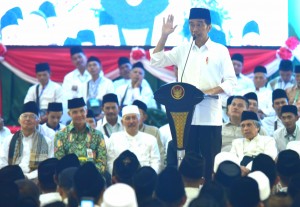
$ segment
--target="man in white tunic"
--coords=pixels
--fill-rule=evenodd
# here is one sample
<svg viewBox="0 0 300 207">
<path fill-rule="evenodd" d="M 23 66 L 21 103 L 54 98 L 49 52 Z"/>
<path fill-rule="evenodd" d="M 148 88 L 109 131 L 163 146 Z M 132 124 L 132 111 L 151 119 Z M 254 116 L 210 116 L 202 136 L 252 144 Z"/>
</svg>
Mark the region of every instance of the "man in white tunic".
<svg viewBox="0 0 300 207">
<path fill-rule="evenodd" d="M 259 120 L 255 112 L 248 111 L 244 111 L 242 114 L 241 123 L 242 133 L 244 138 L 235 139 L 232 143 L 232 147 L 230 152 L 236 155 L 239 159 L 241 166 L 247 166 L 258 154 L 263 153 L 268 155 L 275 160 L 277 154 L 277 150 L 276 146 L 275 139 L 271 137 L 259 135 L 260 125 Z"/>
<path fill-rule="evenodd" d="M 36 128 L 39 122 L 38 115 L 38 110 L 37 106 L 35 102 L 32 101 L 24 104 L 22 113 L 19 118 L 19 122 L 21 126 L 21 130 L 16 132 L 15 134 L 8 138 L 4 140 L 0 150 L 0 168 L 9 165 L 19 165 L 24 173 L 28 179 L 32 179 L 37 177 L 37 168 L 40 162 L 48 158 L 53 157 L 54 152 L 53 148 L 53 144 L 51 140 L 40 133 L 36 130 Z"/>
<path fill-rule="evenodd" d="M 160 166 L 160 155 L 158 145 L 155 137 L 149 134 L 144 133 L 139 131 L 139 123 L 140 115 L 138 107 L 134 105 L 130 105 L 124 107 L 122 111 L 122 123 L 124 127 L 124 131 L 113 133 L 109 139 L 107 146 L 107 152 L 108 168 L 109 172 L 112 172 L 113 163 L 116 158 L 125 150 L 129 150 L 135 154 L 138 158 L 141 166 L 151 166 L 158 174 Z"/>
<path fill-rule="evenodd" d="M 50 67 L 48 63 L 39 63 L 35 65 L 36 72 L 36 76 L 38 80 L 39 83 L 36 84 L 30 87 L 25 97 L 24 102 L 25 103 L 32 101 L 36 102 L 37 105 L 39 109 L 40 119 L 41 117 L 41 123 L 45 123 L 47 119 L 46 112 L 48 107 L 48 103 L 53 102 L 62 102 L 62 90 L 61 86 L 57 83 L 53 82 L 50 78 Z"/>
</svg>

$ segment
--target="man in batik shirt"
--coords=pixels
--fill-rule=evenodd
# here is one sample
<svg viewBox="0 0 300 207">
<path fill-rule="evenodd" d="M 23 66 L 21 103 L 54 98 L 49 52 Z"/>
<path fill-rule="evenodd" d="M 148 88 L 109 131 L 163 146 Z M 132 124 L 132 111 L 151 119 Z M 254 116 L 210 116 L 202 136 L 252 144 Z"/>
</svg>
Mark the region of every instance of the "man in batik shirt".
<svg viewBox="0 0 300 207">
<path fill-rule="evenodd" d="M 87 111 L 85 102 L 84 102 L 83 98 L 75 98 L 68 101 L 68 113 L 72 120 L 71 124 L 66 127 L 55 135 L 55 139 L 54 143 L 55 147 L 54 153 L 56 158 L 60 159 L 67 154 L 73 153 L 77 155 L 81 164 L 89 161 L 94 162 L 99 171 L 103 174 L 106 169 L 107 159 L 105 142 L 102 133 L 99 131 L 91 128 L 86 122 L 86 115 Z"/>
</svg>

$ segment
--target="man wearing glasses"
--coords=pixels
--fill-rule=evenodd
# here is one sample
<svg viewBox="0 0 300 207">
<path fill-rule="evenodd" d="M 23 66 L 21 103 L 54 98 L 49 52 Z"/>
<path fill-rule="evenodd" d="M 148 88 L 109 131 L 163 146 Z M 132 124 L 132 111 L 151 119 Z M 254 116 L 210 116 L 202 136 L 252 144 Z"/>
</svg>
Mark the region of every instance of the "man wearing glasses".
<svg viewBox="0 0 300 207">
<path fill-rule="evenodd" d="M 0 168 L 4 167 L 8 165 L 19 165 L 28 179 L 33 179 L 37 177 L 37 168 L 40 162 L 54 156 L 53 155 L 54 151 L 52 142 L 49 138 L 42 135 L 37 129 L 39 122 L 38 112 L 38 108 L 35 102 L 31 101 L 24 104 L 23 109 L 18 121 L 21 127 L 21 130 L 17 131 L 14 135 L 4 140 L 0 150 Z"/>
</svg>

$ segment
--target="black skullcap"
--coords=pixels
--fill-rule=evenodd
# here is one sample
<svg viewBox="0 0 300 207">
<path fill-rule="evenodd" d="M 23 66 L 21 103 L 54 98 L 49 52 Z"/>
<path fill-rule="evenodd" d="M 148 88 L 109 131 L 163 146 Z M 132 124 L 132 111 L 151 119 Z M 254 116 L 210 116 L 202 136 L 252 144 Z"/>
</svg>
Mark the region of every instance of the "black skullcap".
<svg viewBox="0 0 300 207">
<path fill-rule="evenodd" d="M 113 166 L 113 170 L 112 175 L 117 177 L 118 181 L 124 183 L 129 184 L 127 185 L 132 185 L 132 180 L 133 176 L 137 170 L 138 169 L 140 168 L 140 163 L 136 155 L 132 152 L 128 150 L 124 150 L 114 161 Z"/>
<path fill-rule="evenodd" d="M 21 11 L 20 7 L 15 7 L 9 10 L 10 11 L 11 11 L 15 13 L 18 20 L 19 19 L 23 19 L 22 9 Z"/>
<path fill-rule="evenodd" d="M 120 57 L 118 60 L 118 66 L 122 66 L 121 65 L 129 63 L 130 65 L 130 62 L 128 58 L 126 57 Z"/>
<path fill-rule="evenodd" d="M 118 104 L 116 105 L 119 105 L 118 98 L 116 94 L 112 93 L 107 93 L 109 94 L 105 94 L 102 99 L 103 99 L 102 102 L 102 106 L 104 106 L 104 104 L 108 102 L 113 102 Z"/>
<path fill-rule="evenodd" d="M 134 100 L 134 103 L 133 101 L 132 105 L 136 105 L 138 108 L 142 110 L 146 113 L 147 111 L 147 105 L 143 102 L 139 100 Z"/>
<path fill-rule="evenodd" d="M 281 60 L 280 64 L 279 65 L 279 70 L 284 71 L 293 71 L 293 64 L 291 60 Z"/>
<path fill-rule="evenodd" d="M 13 25 L 18 25 L 17 17 L 15 13 L 11 11 L 7 11 L 1 18 L 1 29 L 3 29 L 8 26 Z"/>
<path fill-rule="evenodd" d="M 71 189 L 73 186 L 75 172 L 77 171 L 78 167 L 69 167 L 65 169 L 59 174 L 58 179 L 58 185 L 63 188 L 66 189 Z"/>
<path fill-rule="evenodd" d="M 300 65 L 296 65 L 294 69 L 295 74 L 296 73 L 300 73 Z"/>
<path fill-rule="evenodd" d="M 73 46 L 75 47 L 71 47 L 70 50 L 70 55 L 73 56 L 75 54 L 80 53 L 84 53 L 81 47 L 79 46 Z"/>
<path fill-rule="evenodd" d="M 259 72 L 267 74 L 267 70 L 265 66 L 264 66 L 258 65 L 260 66 L 256 66 L 254 70 L 254 73 L 258 73 Z"/>
<path fill-rule="evenodd" d="M 241 36 L 244 36 L 249 33 L 253 32 L 254 33 L 260 34 L 259 27 L 257 23 L 257 22 L 252 20 L 252 21 L 247 22 L 244 27 L 243 30 L 243 35 Z"/>
<path fill-rule="evenodd" d="M 211 25 L 211 20 L 210 11 L 208 9 L 202 8 L 191 8 L 190 10 L 189 19 L 203 19 L 207 21 L 209 25 L 210 23 Z"/>
<path fill-rule="evenodd" d="M 93 44 L 91 45 L 95 45 L 96 44 L 94 32 L 91 30 L 82 30 L 78 32 L 77 35 L 77 39 L 81 41 L 81 43 L 84 42 L 89 42 Z"/>
<path fill-rule="evenodd" d="M 50 72 L 50 67 L 48 63 L 39 63 L 35 65 L 35 67 L 36 73 L 46 71 Z"/>
<path fill-rule="evenodd" d="M 232 101 L 233 100 L 235 96 L 230 96 L 229 98 L 228 96 L 227 102 L 227 106 L 231 105 Z"/>
<path fill-rule="evenodd" d="M 13 182 L 17 180 L 24 179 L 25 179 L 25 177 L 22 170 L 19 165 L 8 165 L 0 169 L 0 181 L 6 181 Z"/>
<path fill-rule="evenodd" d="M 76 154 L 72 153 L 73 154 L 68 154 L 61 158 L 58 162 L 56 168 L 56 173 L 54 173 L 58 176 L 64 169 L 71 167 L 79 167 L 80 165 L 79 159 L 78 158 Z"/>
<path fill-rule="evenodd" d="M 204 175 L 205 165 L 205 161 L 203 157 L 198 154 L 194 152 L 188 152 L 190 153 L 186 153 L 178 169 L 181 174 L 185 177 L 191 179 L 201 179 Z"/>
<path fill-rule="evenodd" d="M 89 109 L 87 112 L 86 118 L 94 118 L 95 120 L 95 116 L 93 111 Z"/>
<path fill-rule="evenodd" d="M 253 160 L 252 165 L 251 172 L 258 171 L 260 171 L 264 173 L 269 179 L 270 183 L 270 187 L 274 185 L 277 175 L 276 166 L 275 161 L 268 155 L 263 153 L 259 153 Z"/>
<path fill-rule="evenodd" d="M 101 63 L 100 59 L 94 56 L 90 56 L 87 61 L 87 63 L 94 61 L 98 62 L 100 65 Z"/>
<path fill-rule="evenodd" d="M 291 176 L 294 174 L 299 173 L 299 155 L 296 151 L 288 149 L 286 150 L 284 150 L 279 153 L 278 156 L 276 164 L 277 170 L 280 175 L 287 176 Z"/>
<path fill-rule="evenodd" d="M 158 180 L 157 185 L 155 191 L 155 193 L 158 199 L 162 201 L 167 203 L 171 203 L 176 202 L 182 199 L 183 196 L 185 196 L 185 191 L 183 181 L 181 176 L 177 169 L 172 167 L 166 167 L 158 176 Z"/>
<path fill-rule="evenodd" d="M 83 98 L 82 97 L 80 98 L 76 98 L 69 100 L 68 101 L 68 109 L 72 109 L 76 108 L 83 107 L 86 105 Z"/>
<path fill-rule="evenodd" d="M 157 185 L 157 180 L 158 176 L 156 172 L 152 167 L 148 166 L 143 166 L 137 170 L 133 177 L 133 188 L 134 188 L 137 195 L 137 197 L 144 196 L 151 196 L 153 193 L 155 189 L 156 183 Z"/>
<path fill-rule="evenodd" d="M 242 54 L 236 53 L 237 54 L 233 54 L 231 58 L 231 60 L 235 60 L 240 62 L 243 63 L 244 63 L 244 58 Z"/>
<path fill-rule="evenodd" d="M 272 102 L 274 102 L 274 100 L 281 98 L 286 98 L 288 100 L 287 94 L 286 94 L 285 90 L 281 89 L 275 89 L 272 93 Z"/>
<path fill-rule="evenodd" d="M 48 106 L 47 111 L 49 112 L 53 111 L 51 112 L 62 112 L 63 110 L 63 108 L 62 103 L 58 102 L 52 102 L 48 103 Z"/>
<path fill-rule="evenodd" d="M 247 120 L 252 120 L 259 121 L 258 117 L 256 113 L 251 111 L 243 111 L 241 117 L 241 122 Z"/>
<path fill-rule="evenodd" d="M 250 92 L 246 94 L 243 96 L 249 100 L 250 98 L 250 100 L 254 100 L 258 102 L 257 94 L 253 92 Z"/>
<path fill-rule="evenodd" d="M 40 5 L 39 10 L 43 12 L 47 18 L 50 17 L 56 17 L 55 7 L 54 6 L 51 2 L 47 1 L 44 2 Z"/>
<path fill-rule="evenodd" d="M 241 206 L 245 207 L 249 207 L 258 206 L 256 205 L 260 202 L 259 189 L 258 184 L 253 178 L 249 177 L 242 177 L 234 182 L 231 188 L 231 192 L 229 196 L 230 203 L 231 203 L 233 207 L 241 207 Z"/>
<path fill-rule="evenodd" d="M 105 184 L 105 180 L 97 169 L 94 163 L 90 162 L 85 162 L 82 166 L 78 168 L 74 175 L 74 188 L 78 198 L 85 197 L 92 197 L 97 198 L 100 196 L 100 192 L 104 190 Z"/>
<path fill-rule="evenodd" d="M 58 159 L 56 158 L 48 158 L 40 163 L 38 166 L 38 179 L 41 184 L 47 189 L 51 189 L 55 188 L 56 190 L 56 185 L 54 181 L 54 176 L 56 168 L 57 162 L 58 164 Z"/>
<path fill-rule="evenodd" d="M 283 107 L 282 105 L 281 111 L 281 115 L 284 113 L 289 113 L 287 112 L 292 113 L 296 116 L 298 115 L 298 111 L 296 106 L 294 105 L 284 105 Z"/>
<path fill-rule="evenodd" d="M 28 102 L 23 105 L 22 113 L 26 113 L 28 112 L 36 114 L 38 117 L 39 112 L 38 107 L 36 103 L 37 102 L 31 101 Z"/>
<path fill-rule="evenodd" d="M 216 182 L 220 183 L 223 187 L 225 187 L 230 188 L 234 181 L 240 178 L 241 178 L 241 171 L 240 166 L 235 163 L 231 161 L 223 161 L 219 166 L 216 172 L 215 177 Z"/>
<path fill-rule="evenodd" d="M 144 65 L 140 62 L 136 62 L 136 63 L 132 65 L 132 69 L 136 68 L 140 68 L 144 69 Z"/>
</svg>

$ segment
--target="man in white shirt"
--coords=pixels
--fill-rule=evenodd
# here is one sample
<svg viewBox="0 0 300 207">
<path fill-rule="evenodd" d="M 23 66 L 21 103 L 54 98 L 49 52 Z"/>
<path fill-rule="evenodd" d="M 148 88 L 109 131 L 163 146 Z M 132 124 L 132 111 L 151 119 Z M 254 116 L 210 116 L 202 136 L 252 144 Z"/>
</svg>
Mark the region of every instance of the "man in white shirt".
<svg viewBox="0 0 300 207">
<path fill-rule="evenodd" d="M 296 81 L 294 76 L 293 75 L 293 64 L 291 60 L 281 60 L 280 64 L 279 65 L 279 76 L 275 78 L 272 80 L 270 80 L 267 86 L 269 89 L 274 90 L 279 88 L 280 89 L 284 89 L 284 90 L 296 84 Z"/>
<path fill-rule="evenodd" d="M 49 101 L 50 102 L 62 102 L 63 97 L 62 96 L 62 89 L 60 85 L 50 80 L 50 67 L 48 63 L 39 63 L 35 65 L 36 72 L 36 76 L 37 78 L 39 83 L 36 84 L 30 87 L 25 97 L 24 102 L 25 103 L 32 101 L 36 102 L 39 109 L 40 119 L 41 119 L 41 123 L 46 123 L 47 119 L 46 113 Z"/>
<path fill-rule="evenodd" d="M 275 160 L 277 154 L 277 150 L 275 141 L 273 137 L 263 136 L 259 135 L 260 125 L 259 120 L 255 112 L 248 111 L 244 111 L 242 114 L 241 123 L 242 133 L 244 138 L 241 138 L 233 140 L 232 145 L 230 152 L 236 155 L 239 159 L 241 166 L 246 166 L 252 161 L 254 157 L 261 153 L 267 154 Z"/>
<path fill-rule="evenodd" d="M 109 137 L 110 137 L 112 133 L 116 132 L 123 131 L 123 126 L 121 121 L 121 117 L 119 115 L 119 104 L 117 95 L 113 93 L 110 93 L 103 96 L 102 105 L 102 110 L 104 113 L 104 117 L 97 122 L 97 127 L 95 128 L 103 133 L 106 142 Z"/>
<path fill-rule="evenodd" d="M 272 106 L 275 111 L 276 115 L 272 116 L 266 117 L 262 120 L 262 124 L 265 129 L 266 129 L 269 136 L 273 136 L 274 132 L 275 131 L 283 126 L 281 119 L 279 118 L 281 113 L 281 107 L 284 105 L 288 105 L 288 98 L 286 92 L 282 89 L 275 89 L 272 93 Z"/>
<path fill-rule="evenodd" d="M 255 92 L 256 93 L 259 105 L 259 113 L 261 116 L 260 115 L 261 120 L 264 116 L 267 116 L 274 115 L 274 111 L 272 107 L 272 90 L 266 87 L 267 79 L 267 71 L 265 67 L 263 66 L 256 66 L 254 70 L 254 75 L 253 80 L 255 88 L 254 88 L 253 92 Z"/>
<path fill-rule="evenodd" d="M 298 114 L 297 107 L 293 105 L 283 105 L 281 109 L 281 113 L 280 117 L 284 126 L 285 127 L 280 128 L 275 131 L 273 136 L 276 142 L 277 148 L 279 152 L 286 149 L 287 144 L 291 141 L 299 141 L 300 139 L 300 131 L 299 126 L 295 123 L 297 122 L 299 117 Z"/>
<path fill-rule="evenodd" d="M 44 136 L 36 130 L 36 126 L 37 126 L 39 122 L 38 115 L 38 109 L 36 103 L 31 101 L 24 104 L 23 108 L 22 113 L 19 118 L 19 123 L 21 126 L 21 130 L 16 132 L 15 134 L 8 138 L 4 140 L 0 150 L 0 168 L 9 165 L 19 165 L 27 178 L 32 179 L 37 177 L 37 168 L 40 162 L 50 157 L 53 157 L 54 152 L 53 147 L 53 142 L 49 138 Z"/>
<path fill-rule="evenodd" d="M 235 88 L 234 86 L 233 94 L 236 95 L 243 95 L 248 92 L 253 88 L 254 88 L 254 85 L 251 79 L 244 75 L 242 73 L 243 68 L 244 64 L 244 57 L 242 54 L 236 53 L 231 56 L 231 58 L 237 79 L 237 84 Z"/>
<path fill-rule="evenodd" d="M 132 66 L 132 70 L 130 72 L 130 78 L 131 80 L 129 84 L 120 86 L 120 87 L 116 89 L 116 93 L 118 96 L 119 103 L 121 108 L 122 107 L 127 105 L 131 105 L 134 100 L 143 100 L 144 104 L 145 102 L 149 108 L 157 108 L 156 103 L 153 97 L 153 92 L 151 88 L 152 87 L 143 86 L 142 83 L 143 82 L 145 73 L 143 64 L 141 62 L 137 62 Z"/>
<path fill-rule="evenodd" d="M 64 95 L 64 99 L 63 106 L 64 106 L 63 123 L 64 123 L 69 119 L 70 119 L 67 113 L 67 101 L 74 98 L 78 98 L 83 96 L 82 93 L 82 87 L 92 78 L 86 69 L 87 65 L 87 59 L 81 47 L 71 47 L 70 50 L 71 60 L 73 64 L 76 68 L 72 71 L 65 75 L 62 86 Z"/>
<path fill-rule="evenodd" d="M 1 116 L 0 114 L 0 147 L 2 142 L 3 142 L 4 138 L 11 135 L 11 134 L 10 130 L 6 127 L 4 125 L 4 121 L 2 117 Z"/>
<path fill-rule="evenodd" d="M 96 57 L 92 56 L 88 58 L 87 63 L 87 69 L 91 76 L 91 80 L 88 81 L 87 84 L 84 84 L 82 89 L 83 91 L 83 97 L 87 104 L 93 111 L 95 115 L 97 120 L 101 117 L 100 116 L 101 110 L 94 110 L 94 108 L 100 108 L 101 106 L 100 104 L 102 100 L 104 95 L 108 93 L 114 93 L 114 87 L 112 81 L 104 76 L 104 74 L 102 70 L 102 66 L 101 61 Z"/>
<path fill-rule="evenodd" d="M 113 163 L 116 158 L 125 150 L 129 150 L 135 154 L 138 158 L 141 166 L 150 166 L 158 173 L 161 165 L 160 160 L 160 155 L 157 142 L 155 137 L 149 134 L 144 133 L 139 131 L 139 123 L 140 115 L 138 107 L 134 105 L 130 105 L 124 107 L 122 111 L 122 123 L 124 127 L 124 131 L 113 133 L 109 139 L 109 141 L 107 144 L 107 158 L 108 168 L 109 172 L 112 172 Z"/>
<path fill-rule="evenodd" d="M 52 102 L 48 104 L 47 113 L 46 112 L 47 118 L 47 123 L 44 123 L 41 127 L 41 133 L 50 131 L 54 132 L 49 135 L 45 134 L 43 135 L 47 136 L 53 140 L 54 140 L 55 133 L 65 127 L 66 126 L 60 123 L 60 122 L 63 112 L 62 103 L 54 102 Z"/>
<path fill-rule="evenodd" d="M 211 28 L 211 19 L 209 10 L 201 8 L 193 8 L 190 10 L 189 23 L 190 31 L 193 37 L 192 47 L 190 43 L 176 47 L 169 51 L 163 51 L 169 35 L 177 28 L 173 25 L 175 16 L 171 15 L 163 22 L 161 37 L 155 49 L 150 49 L 151 61 L 152 66 L 157 67 L 164 67 L 174 65 L 178 66 L 178 79 L 183 82 L 191 84 L 201 90 L 206 94 L 213 95 L 224 93 L 231 95 L 233 88 L 236 84 L 236 78 L 230 56 L 227 48 L 210 40 L 208 33 Z M 222 110 L 222 103 L 221 99 L 216 99 L 206 98 L 200 103 L 196 105 L 188 140 L 186 151 L 194 151 L 198 153 L 202 153 L 206 160 L 206 169 L 205 178 L 210 180 L 213 169 L 214 155 L 221 151 Z M 188 59 L 187 54 L 190 54 Z"/>
</svg>

